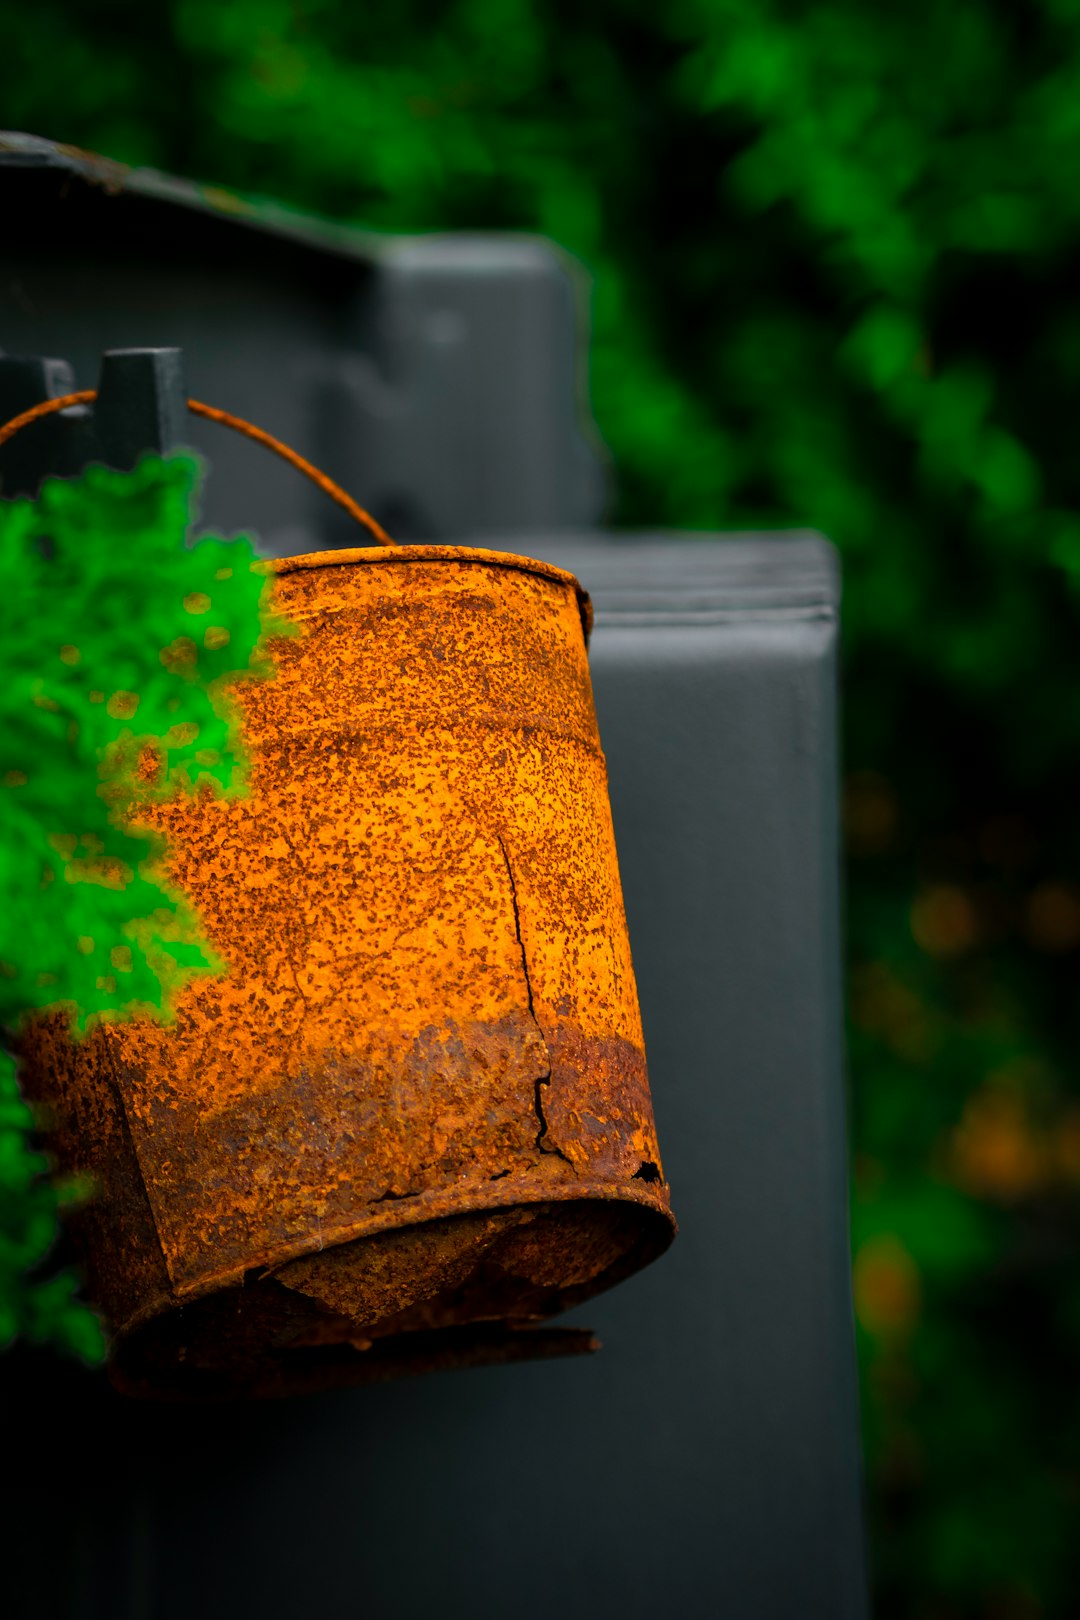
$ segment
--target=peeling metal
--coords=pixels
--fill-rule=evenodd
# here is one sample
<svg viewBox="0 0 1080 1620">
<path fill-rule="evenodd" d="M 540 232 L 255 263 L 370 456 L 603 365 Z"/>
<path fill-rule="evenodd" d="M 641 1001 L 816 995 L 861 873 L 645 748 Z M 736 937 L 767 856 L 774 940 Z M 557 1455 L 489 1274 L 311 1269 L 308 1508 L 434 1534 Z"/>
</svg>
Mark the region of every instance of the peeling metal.
<svg viewBox="0 0 1080 1620">
<path fill-rule="evenodd" d="M 534 1325 L 616 1282 L 664 1251 L 674 1231 L 653 1123 L 640 1024 L 586 654 L 588 603 L 573 577 L 547 565 L 469 548 L 412 547 L 317 554 L 275 563 L 277 605 L 303 632 L 274 644 L 276 678 L 236 685 L 252 760 L 250 796 L 228 802 L 204 794 L 148 808 L 143 819 L 169 840 L 171 879 L 193 899 L 229 975 L 195 982 L 179 996 L 174 1022 L 113 1024 L 72 1045 L 59 1019 L 38 1021 L 26 1038 L 28 1087 L 51 1108 L 61 1166 L 98 1177 L 100 1196 L 74 1217 L 96 1296 L 114 1326 L 113 1378 L 132 1393 L 205 1397 L 275 1393 L 435 1367 L 590 1349 L 589 1337 Z"/>
</svg>

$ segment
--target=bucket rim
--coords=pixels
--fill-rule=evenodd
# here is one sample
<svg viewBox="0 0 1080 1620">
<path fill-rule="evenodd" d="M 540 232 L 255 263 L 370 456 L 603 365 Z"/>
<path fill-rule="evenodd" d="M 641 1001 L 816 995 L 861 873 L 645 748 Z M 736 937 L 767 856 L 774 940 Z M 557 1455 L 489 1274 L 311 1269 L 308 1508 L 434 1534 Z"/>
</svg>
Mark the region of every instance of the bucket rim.
<svg viewBox="0 0 1080 1620">
<path fill-rule="evenodd" d="M 589 595 L 573 573 L 554 564 L 519 554 L 472 546 L 404 543 L 390 547 L 376 544 L 370 547 L 333 549 L 261 560 L 268 573 L 277 576 L 293 573 L 371 564 L 403 564 L 430 562 L 454 562 L 509 569 L 530 574 L 574 589 L 587 639 L 593 625 L 593 607 Z"/>
<path fill-rule="evenodd" d="M 185 1284 L 171 1280 L 166 1291 L 157 1293 L 112 1327 L 117 1343 L 169 1309 L 183 1306 L 242 1283 L 252 1269 L 272 1274 L 289 1263 L 387 1232 L 459 1216 L 539 1204 L 584 1203 L 621 1203 L 636 1206 L 652 1217 L 653 1245 L 643 1244 L 638 1251 L 644 1256 L 633 1269 L 643 1269 L 671 1246 L 680 1228 L 670 1206 L 668 1182 L 659 1194 L 647 1183 L 589 1179 L 554 1183 L 532 1175 L 495 1182 L 478 1183 L 468 1188 L 432 1188 L 411 1198 L 365 1205 L 350 1218 L 246 1255 L 241 1263 L 221 1264 Z"/>
</svg>

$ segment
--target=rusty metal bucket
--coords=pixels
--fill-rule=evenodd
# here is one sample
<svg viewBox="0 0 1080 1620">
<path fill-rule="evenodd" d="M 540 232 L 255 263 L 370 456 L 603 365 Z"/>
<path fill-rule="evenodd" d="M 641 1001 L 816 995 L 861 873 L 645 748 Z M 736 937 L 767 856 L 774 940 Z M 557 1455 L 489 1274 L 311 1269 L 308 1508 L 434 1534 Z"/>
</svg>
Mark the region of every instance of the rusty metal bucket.
<svg viewBox="0 0 1080 1620">
<path fill-rule="evenodd" d="M 273 643 L 277 676 L 236 687 L 252 761 L 249 797 L 228 802 L 205 794 L 148 808 L 144 819 L 168 837 L 172 878 L 192 899 L 229 974 L 195 981 L 178 996 L 175 1022 L 110 1024 L 73 1044 L 58 1017 L 38 1022 L 26 1041 L 27 1090 L 49 1106 L 60 1165 L 93 1176 L 99 1191 L 76 1216 L 92 1291 L 114 1328 L 113 1379 L 129 1392 L 174 1395 L 270 1394 L 429 1367 L 585 1348 L 589 1337 L 529 1327 L 621 1280 L 666 1249 L 674 1230 L 653 1124 L 636 994 L 587 662 L 588 601 L 572 575 L 533 560 L 468 548 L 414 546 L 320 553 L 275 563 L 277 604 L 302 633 Z"/>
</svg>

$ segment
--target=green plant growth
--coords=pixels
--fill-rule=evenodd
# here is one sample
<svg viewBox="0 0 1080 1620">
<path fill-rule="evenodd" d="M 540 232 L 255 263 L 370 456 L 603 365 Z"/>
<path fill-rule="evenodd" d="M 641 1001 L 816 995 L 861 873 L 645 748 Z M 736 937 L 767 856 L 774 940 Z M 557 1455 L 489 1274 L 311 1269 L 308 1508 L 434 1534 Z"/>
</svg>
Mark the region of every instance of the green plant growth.
<svg viewBox="0 0 1080 1620">
<path fill-rule="evenodd" d="M 130 474 L 92 466 L 77 480 L 46 479 L 39 496 L 0 502 L 0 632 L 4 677 L 0 693 L 0 973 L 0 1022 L 10 1041 L 23 1017 L 36 1007 L 63 1006 L 78 1033 L 92 1020 L 143 1011 L 167 1017 L 171 995 L 191 974 L 218 969 L 195 915 L 162 874 L 162 844 L 132 819 L 140 802 L 209 784 L 217 792 L 242 791 L 243 761 L 226 683 L 269 671 L 259 643 L 272 628 L 265 578 L 249 540 L 205 537 L 186 547 L 199 473 L 192 457 L 144 457 Z M 0 1345 L 21 1334 L 96 1358 L 102 1350 L 100 1330 L 68 1271 L 47 1272 L 60 1203 L 77 1189 L 51 1184 L 33 1140 L 33 1117 L 19 1095 L 11 1052 L 0 1050 Z"/>
</svg>

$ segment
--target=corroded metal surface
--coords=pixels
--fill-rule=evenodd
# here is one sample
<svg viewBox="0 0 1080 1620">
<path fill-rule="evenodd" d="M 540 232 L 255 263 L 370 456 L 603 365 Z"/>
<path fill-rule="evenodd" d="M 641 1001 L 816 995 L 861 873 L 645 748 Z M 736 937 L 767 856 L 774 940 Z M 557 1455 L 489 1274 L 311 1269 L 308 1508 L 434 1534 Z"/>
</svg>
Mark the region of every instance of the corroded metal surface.
<svg viewBox="0 0 1080 1620">
<path fill-rule="evenodd" d="M 172 877 L 195 901 L 228 976 L 197 981 L 179 996 L 174 1023 L 109 1025 L 72 1047 L 56 1022 L 41 1024 L 29 1042 L 30 1085 L 51 1109 L 61 1161 L 97 1176 L 102 1191 L 81 1216 L 95 1291 L 116 1329 L 115 1376 L 133 1390 L 269 1393 L 435 1365 L 529 1354 L 529 1326 L 617 1281 L 664 1250 L 674 1229 L 652 1120 L 639 1016 L 585 648 L 586 602 L 572 577 L 542 564 L 459 547 L 323 553 L 276 563 L 278 604 L 302 635 L 275 643 L 276 678 L 237 687 L 252 763 L 250 796 L 230 803 L 207 795 L 153 807 L 145 819 L 169 838 Z M 534 1347 L 552 1354 L 561 1341 L 546 1329 Z"/>
</svg>

